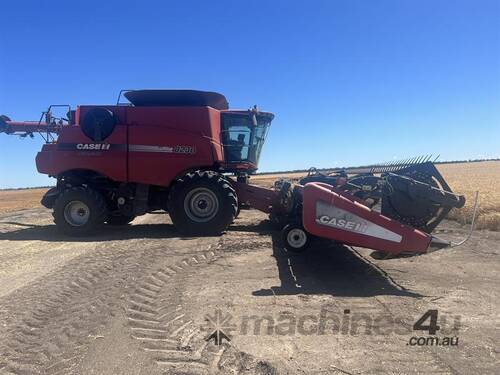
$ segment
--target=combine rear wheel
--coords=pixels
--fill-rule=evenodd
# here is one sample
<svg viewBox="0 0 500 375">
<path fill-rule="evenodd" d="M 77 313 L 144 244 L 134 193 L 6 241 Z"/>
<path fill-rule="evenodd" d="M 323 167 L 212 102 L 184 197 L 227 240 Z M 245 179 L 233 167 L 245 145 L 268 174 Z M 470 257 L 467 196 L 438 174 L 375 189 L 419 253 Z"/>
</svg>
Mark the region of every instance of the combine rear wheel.
<svg viewBox="0 0 500 375">
<path fill-rule="evenodd" d="M 68 189 L 58 196 L 55 202 L 53 215 L 55 223 L 60 231 L 67 235 L 74 236 L 84 236 L 90 234 L 103 224 L 107 217 L 107 209 L 104 199 L 101 194 L 94 190 L 87 187 L 80 186 Z"/>
<path fill-rule="evenodd" d="M 210 235 L 219 234 L 225 230 L 233 221 L 237 213 L 238 203 L 235 191 L 226 179 L 221 175 L 212 171 L 198 171 L 186 175 L 175 183 L 170 193 L 169 199 L 168 210 L 173 223 L 178 230 L 184 234 L 191 235 Z"/>
</svg>

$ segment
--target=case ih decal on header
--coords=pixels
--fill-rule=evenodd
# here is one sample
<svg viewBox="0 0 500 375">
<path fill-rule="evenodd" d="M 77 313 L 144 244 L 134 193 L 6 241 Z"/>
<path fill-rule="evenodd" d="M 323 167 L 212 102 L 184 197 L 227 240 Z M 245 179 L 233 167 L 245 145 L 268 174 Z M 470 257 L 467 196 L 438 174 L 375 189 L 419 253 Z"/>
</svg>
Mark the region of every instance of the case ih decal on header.
<svg viewBox="0 0 500 375">
<path fill-rule="evenodd" d="M 401 242 L 403 236 L 388 230 L 381 226 L 366 220 L 350 212 L 329 204 L 319 199 L 316 204 L 316 222 L 319 224 L 351 232 L 358 233 L 395 242 Z"/>
<path fill-rule="evenodd" d="M 118 102 L 114 105 L 82 105 L 73 110 L 68 106 L 51 106 L 38 121 L 17 122 L 0 115 L 0 132 L 25 136 L 40 133 L 47 142 L 36 156 L 37 171 L 57 178 L 57 186 L 49 191 L 42 200 L 43 205 L 54 210 L 55 223 L 60 230 L 69 235 L 80 236 L 89 234 L 105 223 L 112 225 L 125 225 L 139 215 L 160 210 L 168 212 L 175 226 L 180 232 L 190 235 L 218 234 L 226 230 L 238 214 L 240 205 L 245 204 L 270 214 L 270 219 L 281 227 L 284 245 L 289 251 L 300 252 L 306 249 L 312 234 L 347 244 L 371 248 L 390 254 L 425 253 L 430 247 L 441 248 L 451 245 L 430 234 L 453 207 L 463 207 L 465 198 L 453 193 L 429 158 L 418 158 L 394 164 L 335 171 L 326 175 L 313 171 L 297 183 L 279 180 L 273 189 L 249 185 L 249 176 L 257 170 L 260 154 L 274 114 L 256 109 L 244 110 L 230 110 L 226 98 L 219 93 L 190 90 L 131 90 L 122 94 L 130 102 L 124 105 Z M 66 116 L 57 118 L 52 113 L 58 107 L 67 109 Z"/>
</svg>

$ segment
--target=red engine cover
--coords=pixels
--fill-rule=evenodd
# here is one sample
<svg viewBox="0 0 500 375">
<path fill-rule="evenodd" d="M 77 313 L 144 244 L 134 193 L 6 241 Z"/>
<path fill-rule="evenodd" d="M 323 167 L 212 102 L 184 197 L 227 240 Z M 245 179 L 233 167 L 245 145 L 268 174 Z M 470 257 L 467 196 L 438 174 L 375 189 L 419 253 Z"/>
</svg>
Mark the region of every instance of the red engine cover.
<svg viewBox="0 0 500 375">
<path fill-rule="evenodd" d="M 426 253 L 432 237 L 419 230 L 409 227 L 382 215 L 358 202 L 352 195 L 343 192 L 329 185 L 320 183 L 307 183 L 303 189 L 303 223 L 306 230 L 312 234 L 354 246 L 369 248 L 392 254 L 407 252 L 412 253 Z"/>
<path fill-rule="evenodd" d="M 95 106 L 79 106 L 76 116 L 76 125 L 61 127 L 57 143 L 44 146 L 37 156 L 37 167 L 39 172 L 54 176 L 73 170 L 87 170 L 95 172 L 119 182 L 129 182 L 165 186 L 169 186 L 174 179 L 188 170 L 203 168 L 213 168 L 223 163 L 223 150 L 220 141 L 220 111 L 209 107 L 145 107 L 99 106 L 113 112 L 117 119 L 117 123 L 111 135 L 102 142 L 94 142 L 83 133 L 79 125 L 80 119 Z"/>
</svg>

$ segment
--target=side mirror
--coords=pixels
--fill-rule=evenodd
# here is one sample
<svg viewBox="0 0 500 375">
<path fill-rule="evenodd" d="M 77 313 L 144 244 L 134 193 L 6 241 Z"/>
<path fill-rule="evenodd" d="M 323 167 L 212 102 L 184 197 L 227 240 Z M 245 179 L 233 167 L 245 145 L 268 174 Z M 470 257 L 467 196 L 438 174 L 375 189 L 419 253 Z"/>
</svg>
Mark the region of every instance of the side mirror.
<svg viewBox="0 0 500 375">
<path fill-rule="evenodd" d="M 258 110 L 257 105 L 254 105 L 252 109 L 250 110 L 249 110 L 253 126 L 257 126 L 258 125 L 256 115 L 258 114 Z"/>
</svg>

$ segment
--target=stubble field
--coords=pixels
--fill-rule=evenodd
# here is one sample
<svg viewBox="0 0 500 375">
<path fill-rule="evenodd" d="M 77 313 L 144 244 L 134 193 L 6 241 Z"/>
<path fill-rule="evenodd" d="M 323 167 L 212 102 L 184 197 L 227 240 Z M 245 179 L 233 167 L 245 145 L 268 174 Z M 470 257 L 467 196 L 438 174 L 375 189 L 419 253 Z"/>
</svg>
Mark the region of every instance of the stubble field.
<svg viewBox="0 0 500 375">
<path fill-rule="evenodd" d="M 41 207 L 40 201 L 43 196 L 48 189 L 46 188 L 39 188 L 35 189 L 4 190 L 0 191 L 0 214 L 11 212 L 24 209 L 36 208 Z"/>
<path fill-rule="evenodd" d="M 135 374 L 139 375 L 172 374 L 318 375 L 329 374 L 440 374 L 445 375 L 498 374 L 500 332 L 495 317 L 500 307 L 500 239 L 500 232 L 477 230 L 466 244 L 416 257 L 377 259 L 371 257 L 371 250 L 341 245 L 332 241 L 315 240 L 305 254 L 293 255 L 284 250 L 280 233 L 267 219 L 267 215 L 256 210 L 243 210 L 224 235 L 207 237 L 180 237 L 167 215 L 149 214 L 138 217 L 127 227 L 104 226 L 97 234 L 82 238 L 66 237 L 56 230 L 50 211 L 40 206 L 39 201 L 46 189 L 0 191 L 0 374 Z M 480 189 L 482 205 L 479 225 L 486 225 L 500 213 L 498 190 L 500 163 L 473 163 L 439 166 L 453 189 L 469 196 L 469 203 L 460 215 L 467 216 L 475 189 Z M 414 323 L 430 309 L 438 313 L 439 330 L 433 339 L 455 338 L 456 346 L 413 345 L 411 339 L 428 337 L 422 330 L 415 331 Z M 446 219 L 436 231 L 440 238 L 457 242 L 468 234 L 468 228 Z M 252 177 L 253 183 L 270 185 L 283 174 Z M 218 343 L 207 335 L 216 329 L 228 334 L 227 339 Z"/>
</svg>

